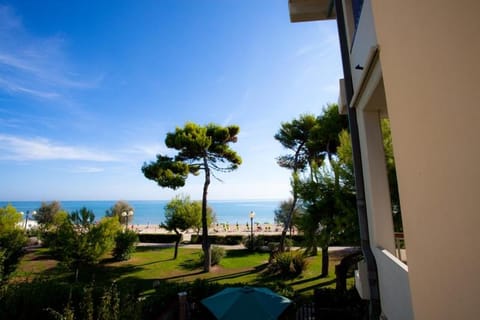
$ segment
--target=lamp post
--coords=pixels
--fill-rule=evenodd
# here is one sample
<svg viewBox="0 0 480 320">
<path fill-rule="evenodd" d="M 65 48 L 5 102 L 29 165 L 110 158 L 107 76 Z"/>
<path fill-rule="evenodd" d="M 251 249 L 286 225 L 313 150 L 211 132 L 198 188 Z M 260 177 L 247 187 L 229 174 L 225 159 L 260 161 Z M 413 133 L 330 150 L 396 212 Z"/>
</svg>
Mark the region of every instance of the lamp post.
<svg viewBox="0 0 480 320">
<path fill-rule="evenodd" d="M 128 221 L 134 214 L 133 210 L 129 210 L 131 211 L 125 212 L 125 211 L 121 213 L 122 217 L 124 217 L 125 221 L 125 230 L 128 230 Z"/>
<path fill-rule="evenodd" d="M 28 210 L 27 209 L 26 214 L 24 214 L 23 210 L 22 212 L 19 212 L 23 215 L 25 215 L 25 219 L 24 229 L 26 230 L 27 228 L 29 215 L 30 211 Z M 36 211 L 34 211 L 36 210 L 32 211 L 32 216 L 36 215 Z"/>
<path fill-rule="evenodd" d="M 253 219 L 255 215 L 255 212 L 253 211 L 251 211 L 249 215 L 251 223 L 251 233 L 250 242 L 252 252 L 254 250 L 253 237 Z"/>
</svg>

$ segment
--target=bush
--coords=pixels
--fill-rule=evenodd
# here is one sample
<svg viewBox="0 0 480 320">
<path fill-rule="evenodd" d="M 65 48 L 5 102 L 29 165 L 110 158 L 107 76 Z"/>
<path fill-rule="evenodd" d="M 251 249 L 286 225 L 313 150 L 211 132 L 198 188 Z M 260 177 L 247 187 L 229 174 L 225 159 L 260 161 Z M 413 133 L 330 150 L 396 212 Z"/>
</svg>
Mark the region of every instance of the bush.
<svg viewBox="0 0 480 320">
<path fill-rule="evenodd" d="M 232 245 L 235 245 L 242 244 L 244 237 L 243 235 L 228 235 L 224 236 L 216 235 L 209 235 L 208 237 L 210 244 Z M 195 234 L 191 236 L 191 240 L 190 241 L 191 243 L 200 244 L 202 243 L 202 235 L 195 235 Z"/>
<path fill-rule="evenodd" d="M 299 275 L 304 271 L 305 271 L 308 265 L 308 262 L 304 256 L 301 251 L 289 251 L 287 252 L 282 252 L 275 254 L 274 259 L 270 267 L 270 271 L 283 277 L 295 277 Z"/>
<path fill-rule="evenodd" d="M 24 252 L 24 247 L 27 243 L 27 239 L 23 230 L 15 229 L 11 229 L 13 230 L 8 230 L 0 235 L 0 285 L 7 281 L 9 277 L 16 269 Z"/>
<path fill-rule="evenodd" d="M 172 243 L 176 242 L 177 238 L 177 236 L 174 232 L 169 234 L 138 234 L 139 242 L 146 243 Z"/>
<path fill-rule="evenodd" d="M 125 232 L 120 232 L 116 235 L 115 240 L 115 246 L 113 250 L 113 256 L 116 261 L 121 261 L 130 259 L 130 258 L 136 247 L 136 243 L 138 242 L 138 235 L 133 231 L 129 230 L 125 230 Z"/>
<path fill-rule="evenodd" d="M 254 236 L 253 241 L 253 250 L 261 252 L 274 252 L 278 251 L 279 246 L 280 236 L 272 235 L 273 236 L 267 235 L 261 235 L 257 236 Z M 251 239 L 249 235 L 248 237 L 244 237 L 243 243 L 246 248 L 251 249 Z M 293 245 L 293 240 L 289 238 L 285 238 L 285 247 L 288 251 Z"/>
<path fill-rule="evenodd" d="M 225 255 L 225 251 L 223 248 L 215 246 L 211 246 L 211 266 L 219 264 L 221 260 Z M 204 261 L 204 253 L 205 252 L 201 251 L 200 256 L 200 264 L 203 265 Z"/>
<path fill-rule="evenodd" d="M 347 319 L 356 320 L 367 319 L 368 315 L 368 300 L 363 300 L 360 298 L 356 289 L 352 288 L 345 292 L 340 292 L 335 289 L 327 288 L 314 289 L 314 299 L 316 307 L 316 311 L 318 314 L 319 318 L 332 319 Z"/>
</svg>

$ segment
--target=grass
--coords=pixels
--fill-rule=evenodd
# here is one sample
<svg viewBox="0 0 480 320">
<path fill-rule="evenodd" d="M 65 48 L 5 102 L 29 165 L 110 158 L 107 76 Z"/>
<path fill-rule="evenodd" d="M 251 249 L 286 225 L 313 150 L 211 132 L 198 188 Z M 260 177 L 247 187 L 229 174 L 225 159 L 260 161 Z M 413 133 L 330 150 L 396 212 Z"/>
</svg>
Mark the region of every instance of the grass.
<svg viewBox="0 0 480 320">
<path fill-rule="evenodd" d="M 199 249 L 180 247 L 177 260 L 173 260 L 173 248 L 147 247 L 138 247 L 130 260 L 121 262 L 114 262 L 108 257 L 98 265 L 80 271 L 80 281 L 89 282 L 93 280 L 98 283 L 108 283 L 115 281 L 120 285 L 136 286 L 146 295 L 153 290 L 153 284 L 158 280 L 189 282 L 199 279 L 226 284 L 242 283 L 254 286 L 271 285 L 279 282 L 277 277 L 266 276 L 264 271 L 269 257 L 269 253 L 253 253 L 247 250 L 227 250 L 226 255 L 218 266 L 213 266 L 210 273 L 204 273 L 198 262 Z M 71 282 L 72 274 L 58 267 L 58 263 L 50 258 L 46 249 L 37 249 L 28 253 L 23 259 L 16 273 L 15 281 L 23 281 L 37 277 L 48 277 Z M 312 294 L 314 288 L 334 285 L 334 267 L 339 261 L 341 256 L 335 255 L 331 256 L 329 277 L 320 277 L 321 263 L 321 255 L 308 258 L 308 269 L 300 276 L 293 279 L 282 279 L 281 284 L 285 286 L 290 286 L 298 294 L 308 296 Z"/>
</svg>

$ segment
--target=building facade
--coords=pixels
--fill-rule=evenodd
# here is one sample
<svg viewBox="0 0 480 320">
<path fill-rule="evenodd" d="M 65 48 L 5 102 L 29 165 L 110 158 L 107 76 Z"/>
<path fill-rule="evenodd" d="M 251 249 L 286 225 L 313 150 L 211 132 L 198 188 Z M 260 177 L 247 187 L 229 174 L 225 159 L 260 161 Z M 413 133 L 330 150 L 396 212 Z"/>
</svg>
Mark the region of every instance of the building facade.
<svg viewBox="0 0 480 320">
<path fill-rule="evenodd" d="M 350 76 L 340 81 L 340 108 L 344 111 L 351 107 L 357 117 L 370 245 L 376 264 L 382 317 L 388 319 L 474 319 L 479 317 L 480 289 L 480 242 L 477 238 L 477 230 L 480 226 L 480 213 L 477 202 L 480 197 L 480 135 L 477 131 L 480 126 L 480 90 L 476 87 L 480 82 L 480 20 L 476 17 L 480 9 L 480 2 L 472 0 L 449 1 L 445 0 L 401 1 L 372 0 L 289 0 L 290 15 L 292 22 L 338 19 L 339 26 L 345 26 L 344 41 L 349 50 L 343 60 L 348 62 Z M 380 122 L 381 118 L 388 118 L 390 123 L 397 175 L 406 250 L 397 250 L 395 236 Z M 369 294 L 366 267 L 360 266 L 356 281 L 360 294 L 369 299 Z M 347 81 L 351 81 L 351 94 L 345 96 Z"/>
</svg>

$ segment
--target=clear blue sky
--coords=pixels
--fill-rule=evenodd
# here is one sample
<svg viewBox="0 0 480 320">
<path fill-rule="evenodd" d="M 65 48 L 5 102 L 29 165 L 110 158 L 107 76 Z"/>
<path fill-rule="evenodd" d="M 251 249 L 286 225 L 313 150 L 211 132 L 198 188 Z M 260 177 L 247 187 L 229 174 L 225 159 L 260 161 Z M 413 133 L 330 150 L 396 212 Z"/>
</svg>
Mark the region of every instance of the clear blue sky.
<svg viewBox="0 0 480 320">
<path fill-rule="evenodd" d="M 289 171 L 278 167 L 275 158 L 286 152 L 273 137 L 282 122 L 289 121 L 303 113 L 319 114 L 325 105 L 337 101 L 341 64 L 335 21 L 293 24 L 289 22 L 288 0 L 208 0 L 76 1 L 0 1 L 0 201 L 31 200 L 116 200 L 169 199 L 176 193 L 187 193 L 194 199 L 201 199 L 203 176 L 187 179 L 187 186 L 176 191 L 161 188 L 143 176 L 141 166 L 146 161 L 154 160 L 156 153 L 169 153 L 164 144 L 165 134 L 189 121 L 205 124 L 212 122 L 223 125 L 236 124 L 241 128 L 238 143 L 231 145 L 243 157 L 243 164 L 236 172 L 218 175 L 224 182 L 212 181 L 209 199 L 285 199 L 289 197 Z"/>
</svg>

